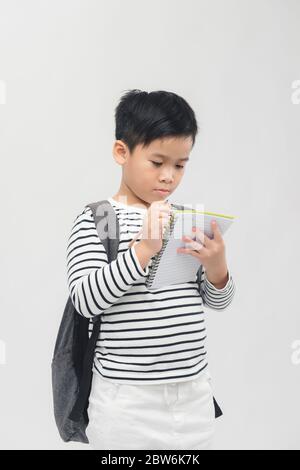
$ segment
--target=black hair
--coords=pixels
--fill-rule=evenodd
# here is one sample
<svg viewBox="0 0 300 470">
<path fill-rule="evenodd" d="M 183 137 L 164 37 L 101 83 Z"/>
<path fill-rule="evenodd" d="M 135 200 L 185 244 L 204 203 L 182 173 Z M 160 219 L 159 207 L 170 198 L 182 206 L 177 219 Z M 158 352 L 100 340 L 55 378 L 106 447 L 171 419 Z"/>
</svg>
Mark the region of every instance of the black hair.
<svg viewBox="0 0 300 470">
<path fill-rule="evenodd" d="M 136 89 L 126 91 L 115 110 L 115 119 L 116 123 L 115 134 L 115 138 L 126 143 L 131 154 L 138 144 L 142 144 L 146 148 L 153 140 L 166 137 L 192 137 L 193 147 L 198 129 L 195 113 L 186 101 L 180 96 L 172 92 L 159 90 L 157 91 L 148 92 Z"/>
</svg>

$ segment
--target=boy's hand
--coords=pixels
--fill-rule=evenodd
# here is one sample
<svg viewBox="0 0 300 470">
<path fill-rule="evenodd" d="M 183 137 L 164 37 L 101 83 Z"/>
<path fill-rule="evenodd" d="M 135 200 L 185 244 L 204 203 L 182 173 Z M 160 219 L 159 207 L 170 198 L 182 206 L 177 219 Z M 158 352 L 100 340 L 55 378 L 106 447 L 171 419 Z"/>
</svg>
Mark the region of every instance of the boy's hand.
<svg viewBox="0 0 300 470">
<path fill-rule="evenodd" d="M 163 234 L 165 226 L 168 224 L 169 218 L 171 211 L 171 204 L 163 200 L 153 202 L 148 209 L 143 221 L 143 226 L 139 233 L 137 234 L 129 244 L 129 248 L 134 244 L 135 240 L 141 236 L 140 242 L 154 255 L 160 251 L 162 247 L 163 239 Z"/>
<path fill-rule="evenodd" d="M 188 243 L 192 248 L 178 248 L 177 253 L 189 254 L 197 258 L 204 267 L 206 271 L 207 279 L 218 288 L 221 288 L 225 286 L 228 280 L 228 271 L 225 254 L 225 245 L 219 228 L 216 222 L 213 220 L 211 224 L 213 233 L 213 238 L 211 239 L 207 236 L 198 227 L 193 233 L 195 238 L 196 234 L 196 241 L 193 241 L 193 238 L 183 235 L 182 240 Z"/>
</svg>

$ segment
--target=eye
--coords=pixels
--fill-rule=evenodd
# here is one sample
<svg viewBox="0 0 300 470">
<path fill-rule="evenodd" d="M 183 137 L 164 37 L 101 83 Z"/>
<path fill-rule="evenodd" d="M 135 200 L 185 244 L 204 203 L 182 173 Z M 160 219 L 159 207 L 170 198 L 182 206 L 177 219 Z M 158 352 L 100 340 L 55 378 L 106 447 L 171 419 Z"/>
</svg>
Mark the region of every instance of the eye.
<svg viewBox="0 0 300 470">
<path fill-rule="evenodd" d="M 161 166 L 159 165 L 163 164 L 160 162 L 150 161 L 155 165 Z M 176 165 L 177 167 L 183 169 L 184 167 L 180 165 Z"/>
</svg>

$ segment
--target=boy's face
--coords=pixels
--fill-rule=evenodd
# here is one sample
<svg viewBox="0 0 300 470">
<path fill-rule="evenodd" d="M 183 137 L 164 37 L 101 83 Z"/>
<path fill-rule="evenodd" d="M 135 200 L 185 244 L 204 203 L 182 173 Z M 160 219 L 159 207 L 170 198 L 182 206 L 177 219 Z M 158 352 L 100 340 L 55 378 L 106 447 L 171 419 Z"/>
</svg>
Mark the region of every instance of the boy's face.
<svg viewBox="0 0 300 470">
<path fill-rule="evenodd" d="M 129 205 L 140 204 L 149 207 L 151 203 L 155 201 L 168 199 L 180 183 L 183 176 L 189 155 L 192 149 L 192 137 L 169 137 L 162 139 L 157 139 L 151 142 L 148 147 L 143 147 L 141 143 L 135 148 L 132 154 L 130 154 L 127 146 L 122 140 L 116 140 L 113 149 L 113 154 L 116 162 L 122 166 L 122 179 L 120 189 L 115 197 L 122 197 L 122 202 Z M 167 189 L 170 191 L 166 193 L 158 192 L 157 189 Z M 164 157 L 157 155 L 158 154 L 164 155 Z"/>
</svg>

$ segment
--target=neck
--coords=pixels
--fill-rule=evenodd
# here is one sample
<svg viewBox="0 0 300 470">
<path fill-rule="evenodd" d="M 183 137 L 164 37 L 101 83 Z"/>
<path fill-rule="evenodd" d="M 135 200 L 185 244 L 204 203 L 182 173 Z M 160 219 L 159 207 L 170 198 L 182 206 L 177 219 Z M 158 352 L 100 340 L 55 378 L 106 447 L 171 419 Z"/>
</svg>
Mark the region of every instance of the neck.
<svg viewBox="0 0 300 470">
<path fill-rule="evenodd" d="M 139 198 L 133 193 L 129 189 L 129 191 L 121 187 L 117 193 L 113 196 L 112 196 L 115 200 L 127 205 L 133 205 L 139 207 L 148 209 L 150 206 L 150 204 L 143 200 Z"/>
</svg>

